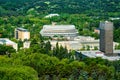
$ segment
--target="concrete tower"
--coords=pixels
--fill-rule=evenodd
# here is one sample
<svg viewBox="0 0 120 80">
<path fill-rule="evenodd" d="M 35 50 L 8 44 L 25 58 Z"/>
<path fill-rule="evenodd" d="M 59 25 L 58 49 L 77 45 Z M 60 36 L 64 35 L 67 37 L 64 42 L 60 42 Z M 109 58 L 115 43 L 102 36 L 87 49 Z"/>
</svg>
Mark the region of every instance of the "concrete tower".
<svg viewBox="0 0 120 80">
<path fill-rule="evenodd" d="M 100 22 L 100 51 L 104 52 L 106 56 L 112 56 L 113 54 L 113 23 L 112 22 L 104 21 L 105 22 Z"/>
</svg>

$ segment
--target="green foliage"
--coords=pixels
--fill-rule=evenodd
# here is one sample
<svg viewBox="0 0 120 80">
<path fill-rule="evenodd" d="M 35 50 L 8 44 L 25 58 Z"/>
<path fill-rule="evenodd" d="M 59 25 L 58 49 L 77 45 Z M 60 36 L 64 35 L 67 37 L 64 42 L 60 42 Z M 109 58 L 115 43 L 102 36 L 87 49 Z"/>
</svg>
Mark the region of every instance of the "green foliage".
<svg viewBox="0 0 120 80">
<path fill-rule="evenodd" d="M 47 54 L 43 54 L 36 52 L 38 53 L 32 53 L 28 50 L 21 50 L 16 54 L 12 54 L 10 58 L 6 56 L 0 56 L 0 75 L 1 73 L 0 79 L 4 79 L 8 80 L 8 78 L 11 79 L 15 78 L 13 79 L 17 80 L 19 79 L 22 80 L 38 80 L 38 78 L 39 76 L 39 79 L 43 80 L 44 79 L 50 79 L 54 80 L 59 79 L 69 79 L 76 80 L 80 79 L 95 80 L 101 79 L 105 80 L 109 79 L 108 80 L 116 78 L 119 80 L 119 61 L 117 62 L 118 61 L 113 62 L 113 63 L 106 60 L 100 59 L 102 58 L 97 58 L 85 59 L 81 61 L 73 60 L 71 61 L 70 59 L 64 58 L 60 60 L 56 57 L 52 57 Z M 37 78 L 37 75 L 38 73 L 38 77 Z M 25 67 L 28 66 L 30 67 Z"/>
<path fill-rule="evenodd" d="M 42 0 L 17 0 L 19 1 L 13 0 L 3 0 L 5 1 L 0 1 L 0 15 L 17 15 L 21 14 L 22 15 L 28 13 L 26 14 L 33 15 L 38 15 L 38 13 L 43 14 L 47 14 L 52 12 L 55 13 L 72 13 L 70 14 L 79 13 L 86 13 L 91 16 L 102 16 L 107 19 L 108 15 L 112 16 L 115 15 L 113 16 L 118 16 L 120 15 L 115 12 L 119 12 L 120 5 L 119 1 L 115 0 L 116 1 L 106 0 L 107 1 L 103 0 L 83 0 L 85 1 L 81 0 L 63 0 L 65 1 L 59 0 L 46 0 L 48 1 Z M 110 12 L 112 13 L 107 13 Z"/>
<path fill-rule="evenodd" d="M 0 43 L 0 55 L 4 55 L 8 53 L 12 53 L 15 52 L 15 48 L 14 50 L 12 46 L 1 45 Z"/>
<path fill-rule="evenodd" d="M 0 80 L 38 80 L 36 71 L 29 67 L 24 67 L 26 66 L 22 67 L 24 66 L 14 66 L 16 67 L 12 66 L 2 66 L 4 67 L 0 67 Z"/>
<path fill-rule="evenodd" d="M 38 80 L 38 76 L 37 78 L 38 75 L 36 71 L 32 68 L 27 66 L 23 66 L 22 64 L 18 64 L 18 60 L 17 58 L 14 62 L 13 59 L 9 58 L 5 56 L 0 56 L 0 80 Z M 17 60 L 17 64 L 13 64 L 16 62 Z"/>
<path fill-rule="evenodd" d="M 67 58 L 69 58 L 70 53 L 69 55 L 67 48 L 62 46 L 63 45 L 59 45 L 57 41 L 56 45 L 57 46 L 53 48 L 53 56 L 55 56 L 60 59 Z"/>
</svg>

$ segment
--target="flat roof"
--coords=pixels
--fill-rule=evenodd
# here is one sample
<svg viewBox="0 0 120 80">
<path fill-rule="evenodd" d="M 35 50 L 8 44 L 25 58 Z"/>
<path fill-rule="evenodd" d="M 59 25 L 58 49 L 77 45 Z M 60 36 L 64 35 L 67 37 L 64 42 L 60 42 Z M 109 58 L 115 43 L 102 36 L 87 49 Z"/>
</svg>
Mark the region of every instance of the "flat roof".
<svg viewBox="0 0 120 80">
<path fill-rule="evenodd" d="M 70 29 L 75 29 L 75 26 L 73 25 L 45 25 L 44 24 L 43 29 L 50 29 L 57 30 L 55 29 L 59 30 Z"/>
<path fill-rule="evenodd" d="M 50 18 L 55 16 L 59 16 L 60 15 L 56 13 L 54 14 L 50 14 L 44 17 L 46 18 Z"/>
<path fill-rule="evenodd" d="M 23 28 L 17 28 L 17 30 L 28 32 L 28 30 Z"/>
<path fill-rule="evenodd" d="M 81 52 L 82 55 L 92 58 L 101 57 L 102 59 L 106 59 L 110 61 L 119 60 L 120 60 L 120 56 L 108 56 L 104 55 L 104 53 L 98 50 L 94 51 L 78 51 L 76 52 Z M 120 53 L 120 50 L 114 50 L 114 54 Z"/>
<path fill-rule="evenodd" d="M 0 44 L 16 44 L 16 43 L 12 41 L 7 38 L 0 38 Z"/>
</svg>

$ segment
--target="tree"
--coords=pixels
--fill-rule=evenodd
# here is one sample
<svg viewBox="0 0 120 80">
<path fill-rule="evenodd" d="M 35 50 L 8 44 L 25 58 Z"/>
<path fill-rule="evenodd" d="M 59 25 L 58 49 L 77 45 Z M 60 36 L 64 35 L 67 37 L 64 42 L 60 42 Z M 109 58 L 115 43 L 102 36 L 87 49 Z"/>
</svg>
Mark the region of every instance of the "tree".
<svg viewBox="0 0 120 80">
<path fill-rule="evenodd" d="M 19 40 L 18 41 L 18 49 L 22 48 L 23 46 L 23 41 Z"/>
<path fill-rule="evenodd" d="M 45 43 L 45 47 L 44 48 L 47 54 L 49 54 L 50 49 L 51 51 L 51 46 L 50 41 L 49 41 Z"/>
<path fill-rule="evenodd" d="M 88 44 L 86 49 L 89 50 L 90 50 L 90 46 Z"/>
<path fill-rule="evenodd" d="M 1 45 L 0 43 L 0 55 L 5 55 L 6 53 L 10 53 L 8 54 L 15 52 L 15 48 L 14 50 L 12 46 Z"/>
<path fill-rule="evenodd" d="M 9 66 L 9 69 L 8 66 L 2 66 L 4 67 L 0 67 L 0 79 L 3 80 L 38 80 L 37 72 L 32 68 L 26 66 L 22 67 L 24 66 Z"/>
</svg>

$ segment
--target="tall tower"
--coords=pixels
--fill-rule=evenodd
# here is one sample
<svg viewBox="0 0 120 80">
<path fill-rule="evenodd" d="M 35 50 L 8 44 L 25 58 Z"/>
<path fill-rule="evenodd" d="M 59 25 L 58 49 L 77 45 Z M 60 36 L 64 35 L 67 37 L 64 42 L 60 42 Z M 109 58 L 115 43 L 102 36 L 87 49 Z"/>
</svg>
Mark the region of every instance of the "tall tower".
<svg viewBox="0 0 120 80">
<path fill-rule="evenodd" d="M 100 51 L 104 52 L 106 54 L 104 55 L 111 56 L 113 55 L 113 23 L 112 22 L 104 21 L 105 22 L 100 22 Z"/>
</svg>

